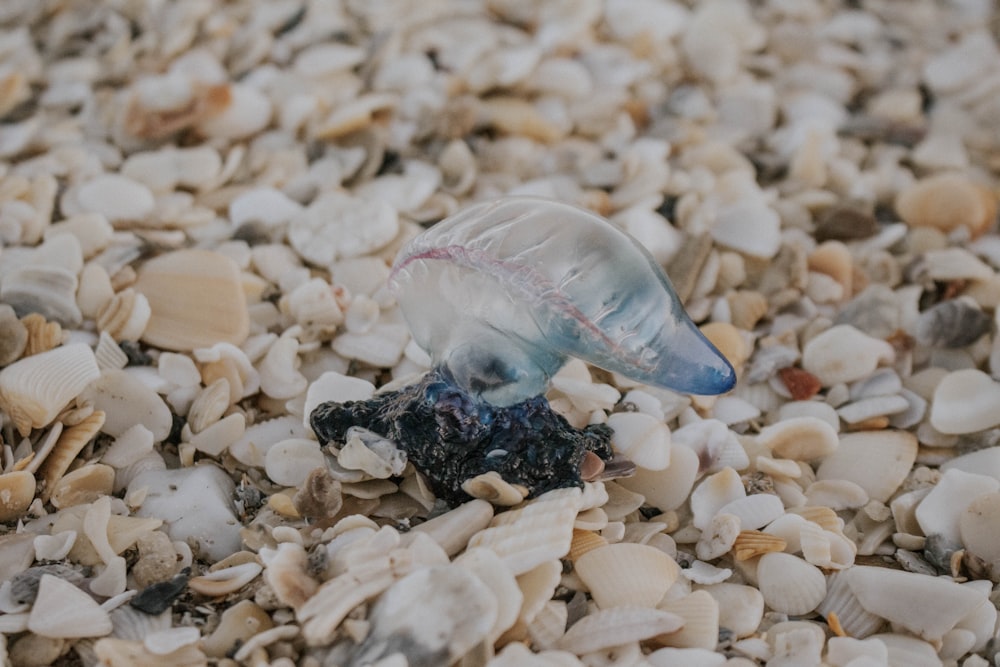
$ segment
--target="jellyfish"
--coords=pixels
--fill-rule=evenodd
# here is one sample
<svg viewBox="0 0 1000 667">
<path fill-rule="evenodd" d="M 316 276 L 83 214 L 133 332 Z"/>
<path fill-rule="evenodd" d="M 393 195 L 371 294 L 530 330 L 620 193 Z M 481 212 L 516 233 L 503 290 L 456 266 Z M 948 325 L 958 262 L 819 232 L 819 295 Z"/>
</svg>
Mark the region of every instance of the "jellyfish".
<svg viewBox="0 0 1000 667">
<path fill-rule="evenodd" d="M 580 485 L 579 464 L 587 451 L 610 460 L 609 429 L 598 424 L 576 430 L 550 409 L 543 397 L 551 378 L 571 356 L 642 383 L 686 393 L 707 395 L 728 392 L 736 382 L 735 370 L 689 318 L 662 269 L 638 241 L 599 216 L 564 203 L 532 197 L 509 197 L 473 206 L 437 224 L 410 241 L 400 252 L 388 280 L 416 343 L 430 355 L 433 369 L 417 384 L 358 403 L 321 405 L 312 415 L 312 425 L 321 439 L 341 439 L 349 426 L 362 426 L 394 440 L 428 478 L 433 490 L 448 501 L 463 500 L 462 480 L 493 469 L 508 481 L 526 486 L 532 495 L 561 486 Z"/>
</svg>

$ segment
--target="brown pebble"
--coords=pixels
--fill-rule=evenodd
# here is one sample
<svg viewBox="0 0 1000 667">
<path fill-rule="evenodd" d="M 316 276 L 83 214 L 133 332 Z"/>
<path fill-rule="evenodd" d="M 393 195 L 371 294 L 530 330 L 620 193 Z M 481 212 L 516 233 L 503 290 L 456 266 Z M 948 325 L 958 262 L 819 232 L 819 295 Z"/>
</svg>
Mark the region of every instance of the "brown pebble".
<svg viewBox="0 0 1000 667">
<path fill-rule="evenodd" d="M 813 374 L 803 369 L 795 367 L 787 367 L 778 371 L 779 377 L 788 389 L 794 400 L 807 400 L 817 394 L 821 388 L 822 384 L 820 380 Z"/>
<path fill-rule="evenodd" d="M 332 477 L 328 469 L 324 467 L 313 469 L 293 497 L 292 501 L 295 508 L 302 517 L 321 519 L 333 517 L 340 511 L 343 501 L 341 484 Z"/>
<path fill-rule="evenodd" d="M 852 203 L 844 203 L 835 205 L 827 209 L 820 215 L 814 234 L 816 241 L 820 243 L 831 240 L 848 241 L 868 238 L 875 235 L 878 231 L 878 223 L 873 212 L 863 205 Z"/>
<path fill-rule="evenodd" d="M 583 481 L 592 481 L 598 478 L 603 472 L 605 468 L 605 462 L 599 456 L 592 452 L 588 451 L 584 455 L 581 465 L 580 472 L 580 476 Z"/>
</svg>

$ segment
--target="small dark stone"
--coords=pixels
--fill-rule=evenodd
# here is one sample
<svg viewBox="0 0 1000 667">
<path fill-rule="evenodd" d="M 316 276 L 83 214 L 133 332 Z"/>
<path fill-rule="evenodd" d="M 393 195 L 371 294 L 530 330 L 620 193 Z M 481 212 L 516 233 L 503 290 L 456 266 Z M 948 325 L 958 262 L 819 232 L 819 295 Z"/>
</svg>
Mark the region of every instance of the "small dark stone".
<svg viewBox="0 0 1000 667">
<path fill-rule="evenodd" d="M 29 604 L 35 601 L 42 576 L 51 575 L 65 580 L 75 585 L 82 583 L 86 578 L 87 574 L 79 569 L 58 563 L 49 563 L 49 564 L 32 567 L 17 574 L 11 580 L 11 597 L 14 602 L 20 604 Z"/>
<path fill-rule="evenodd" d="M 868 238 L 875 235 L 878 231 L 878 223 L 873 212 L 862 206 L 855 204 L 845 203 L 832 206 L 824 211 L 820 216 L 814 234 L 817 242 L 832 240 L 848 241 Z"/>
<path fill-rule="evenodd" d="M 121 341 L 119 346 L 126 355 L 128 360 L 127 363 L 128 366 L 148 366 L 152 365 L 153 361 L 152 357 L 140 347 L 139 343 L 132 341 Z"/>
<path fill-rule="evenodd" d="M 937 304 L 921 313 L 917 320 L 915 337 L 918 343 L 932 347 L 959 348 L 969 345 L 991 330 L 993 317 L 971 304 L 959 299 L 952 299 Z"/>
<path fill-rule="evenodd" d="M 191 574 L 190 568 L 186 568 L 169 580 L 152 584 L 141 591 L 131 599 L 129 604 L 133 607 L 150 615 L 158 615 L 170 608 L 176 598 L 180 596 L 186 588 Z"/>
<path fill-rule="evenodd" d="M 544 397 L 539 396 L 508 407 L 498 407 L 477 400 L 454 384 L 440 369 L 430 372 L 415 384 L 362 401 L 323 403 L 312 412 L 310 422 L 321 443 L 344 442 L 346 431 L 353 426 L 360 426 L 394 441 L 419 471 L 425 475 L 433 492 L 453 506 L 470 499 L 460 487 L 467 479 L 495 470 L 508 482 L 525 486 L 531 498 L 554 488 L 581 487 L 580 466 L 585 453 L 590 450 L 605 460 L 613 458 L 610 443 L 611 428 L 602 424 L 590 425 L 578 430 L 550 408 Z"/>
</svg>

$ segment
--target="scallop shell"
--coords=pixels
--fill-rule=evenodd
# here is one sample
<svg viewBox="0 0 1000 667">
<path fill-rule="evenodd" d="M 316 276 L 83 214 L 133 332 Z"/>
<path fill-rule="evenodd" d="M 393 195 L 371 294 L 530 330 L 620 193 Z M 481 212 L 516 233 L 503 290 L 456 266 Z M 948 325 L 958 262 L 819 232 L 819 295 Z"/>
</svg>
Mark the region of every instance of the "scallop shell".
<svg viewBox="0 0 1000 667">
<path fill-rule="evenodd" d="M 588 588 L 593 599 L 601 609 L 616 607 L 655 607 L 680 575 L 680 568 L 670 556 L 651 546 L 633 543 L 618 543 L 597 548 L 586 552 L 574 561 L 574 570 Z"/>
<path fill-rule="evenodd" d="M 616 607 L 598 611 L 587 616 L 573 624 L 569 629 L 556 643 L 556 647 L 578 655 L 582 655 L 637 641 L 641 641 L 677 631 L 682 627 L 684 621 L 679 615 L 655 609 L 636 607 Z"/>
<path fill-rule="evenodd" d="M 714 597 L 706 591 L 698 590 L 682 598 L 663 602 L 657 608 L 680 616 L 685 622 L 680 630 L 658 638 L 658 643 L 667 646 L 685 648 L 701 648 L 714 651 L 719 639 L 719 630 L 720 606 Z"/>
<path fill-rule="evenodd" d="M 49 574 L 45 574 L 40 579 L 38 593 L 28 619 L 28 629 L 38 635 L 54 638 L 98 637 L 109 634 L 113 629 L 111 620 L 106 612 L 87 594 L 69 582 Z"/>
<path fill-rule="evenodd" d="M 574 528 L 573 537 L 569 553 L 570 560 L 575 561 L 580 557 L 590 551 L 608 545 L 608 540 L 596 532 L 588 530 L 582 530 Z"/>
<path fill-rule="evenodd" d="M 835 614 L 842 629 L 850 637 L 864 638 L 877 632 L 885 623 L 884 619 L 867 611 L 860 603 L 848 584 L 847 571 L 832 574 L 827 581 L 827 593 L 822 603 L 817 607 L 816 611 L 826 617 Z"/>
<path fill-rule="evenodd" d="M 559 600 L 548 600 L 528 626 L 527 631 L 533 645 L 542 649 L 549 649 L 554 648 L 559 639 L 565 634 L 568 617 L 568 610 L 566 602 Z"/>
<path fill-rule="evenodd" d="M 143 334 L 149 322 L 152 312 L 147 298 L 130 287 L 117 293 L 101 307 L 97 314 L 96 323 L 99 331 L 108 333 L 116 341 L 137 341 Z"/>
<path fill-rule="evenodd" d="M 825 577 L 819 569 L 802 559 L 785 553 L 774 552 L 761 555 L 757 565 L 757 573 L 758 585 L 766 603 L 772 610 L 791 615 L 802 615 L 813 611 L 824 599 L 827 589 Z"/>
<path fill-rule="evenodd" d="M 100 370 L 112 369 L 117 370 L 125 368 L 128 363 L 128 356 L 111 336 L 105 332 L 102 332 L 99 337 L 97 345 L 95 349 L 95 359 Z"/>
<path fill-rule="evenodd" d="M 90 383 L 100 375 L 93 352 L 85 343 L 75 343 L 22 359 L 0 370 L 0 408 L 7 412 L 21 435 L 25 436 L 34 428 L 40 428 L 50 423 L 60 411 Z"/>
<path fill-rule="evenodd" d="M 613 429 L 612 444 L 615 450 L 639 466 L 648 470 L 663 470 L 670 464 L 670 431 L 662 420 L 639 412 L 620 412 L 608 416 L 607 425 Z"/>
<path fill-rule="evenodd" d="M 517 197 L 474 206 L 433 227 L 407 244 L 396 263 L 389 281 L 418 344 L 430 352 L 435 363 L 445 363 L 460 386 L 495 405 L 508 405 L 543 393 L 548 381 L 571 355 L 642 382 L 702 394 L 726 392 L 736 382 L 733 370 L 689 320 L 662 271 L 638 242 L 589 212 L 552 201 Z M 430 308 L 425 293 L 427 283 L 445 289 Z M 481 312 L 469 313 L 465 295 L 476 293 Z M 599 268 L 610 262 L 629 269 L 610 276 Z M 497 294 L 499 298 L 482 300 L 481 294 Z M 577 248 L 575 255 L 565 256 L 567 247 Z M 620 300 L 642 305 L 624 307 Z M 587 244 L 578 242 L 586 229 Z"/>
<path fill-rule="evenodd" d="M 63 476 L 82 449 L 95 437 L 105 423 L 105 412 L 97 410 L 78 424 L 64 429 L 52 450 L 45 459 L 39 469 L 39 475 L 44 484 L 44 489 L 42 495 L 43 500 L 48 500 L 55 489 L 57 483 Z"/>
<path fill-rule="evenodd" d="M 0 475 L 0 521 L 6 522 L 21 519 L 34 498 L 36 485 L 34 475 L 27 471 L 21 470 Z"/>
<path fill-rule="evenodd" d="M 24 357 L 30 356 L 53 349 L 63 343 L 63 331 L 59 323 L 54 321 L 50 322 L 37 313 L 32 313 L 22 318 L 21 321 L 27 331 L 28 336 L 26 345 L 23 352 Z"/>
<path fill-rule="evenodd" d="M 732 550 L 734 557 L 739 561 L 747 560 L 768 553 L 785 551 L 787 542 L 779 536 L 755 530 L 740 531 L 735 541 Z"/>
</svg>

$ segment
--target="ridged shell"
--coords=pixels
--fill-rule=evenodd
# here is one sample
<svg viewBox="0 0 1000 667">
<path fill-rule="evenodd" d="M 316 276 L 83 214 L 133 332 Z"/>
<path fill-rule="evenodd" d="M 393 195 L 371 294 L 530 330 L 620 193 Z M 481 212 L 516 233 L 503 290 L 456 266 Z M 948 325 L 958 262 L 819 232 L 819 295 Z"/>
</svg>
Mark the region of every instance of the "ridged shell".
<svg viewBox="0 0 1000 667">
<path fill-rule="evenodd" d="M 701 648 L 714 651 L 719 639 L 719 625 L 720 607 L 715 598 L 709 593 L 703 590 L 698 590 L 682 598 L 663 602 L 657 608 L 676 614 L 684 620 L 684 625 L 680 630 L 659 638 L 658 642 L 666 646 L 685 648 Z"/>
<path fill-rule="evenodd" d="M 636 607 L 617 607 L 610 609 L 604 609 L 588 615 L 574 624 L 570 628 L 556 644 L 557 648 L 572 652 L 578 656 L 637 641 L 641 641 L 680 630 L 684 621 L 679 615 L 655 609 Z"/>
<path fill-rule="evenodd" d="M 28 471 L 21 470 L 0 475 L 0 521 L 6 522 L 20 519 L 34 498 L 36 484 L 34 476 Z"/>
<path fill-rule="evenodd" d="M 44 483 L 44 489 L 42 495 L 43 500 L 48 500 L 55 489 L 57 483 L 63 476 L 82 449 L 94 438 L 101 429 L 105 421 L 105 412 L 97 410 L 78 424 L 64 429 L 52 450 L 41 465 L 39 469 L 39 476 Z"/>
<path fill-rule="evenodd" d="M 778 552 L 764 554 L 757 563 L 758 586 L 768 606 L 774 611 L 791 615 L 804 615 L 815 609 L 822 601 L 826 594 L 826 581 L 824 575 L 818 568 L 795 556 Z"/>
<path fill-rule="evenodd" d="M 601 547 L 608 545 L 608 540 L 596 532 L 589 530 L 574 529 L 572 542 L 570 547 L 569 556 L 570 560 L 575 561 L 588 552 Z"/>
<path fill-rule="evenodd" d="M 63 330 L 59 323 L 54 321 L 48 321 L 38 313 L 32 313 L 22 318 L 21 321 L 27 331 L 28 336 L 26 345 L 22 356 L 30 356 L 53 349 L 61 344 L 63 340 Z"/>
<path fill-rule="evenodd" d="M 553 648 L 559 640 L 565 633 L 568 616 L 567 604 L 560 600 L 551 600 L 546 603 L 528 626 L 528 633 L 533 644 L 538 648 L 547 650 Z"/>
<path fill-rule="evenodd" d="M 119 370 L 125 368 L 128 363 L 128 356 L 111 336 L 105 332 L 101 332 L 98 343 L 95 349 L 95 356 L 98 367 L 102 370 L 110 369 Z"/>
<path fill-rule="evenodd" d="M 118 292 L 101 307 L 97 315 L 96 322 L 99 332 L 108 333 L 115 341 L 136 341 L 142 336 L 150 319 L 152 312 L 147 298 L 130 287 Z"/>
<path fill-rule="evenodd" d="M 831 574 L 827 581 L 827 594 L 815 611 L 826 617 L 835 614 L 840 626 L 848 636 L 862 639 L 877 632 L 885 623 L 884 619 L 866 610 L 854 594 L 848 583 L 847 571 Z"/>
<path fill-rule="evenodd" d="M 737 561 L 747 560 L 768 553 L 784 551 L 787 542 L 779 536 L 755 530 L 740 531 L 731 550 Z"/>
<path fill-rule="evenodd" d="M 655 607 L 678 578 L 680 571 L 679 565 L 669 556 L 655 547 L 633 543 L 617 543 L 591 550 L 579 557 L 574 563 L 574 570 L 590 591 L 591 596 L 601 609 L 616 607 Z"/>
<path fill-rule="evenodd" d="M 75 343 L 22 359 L 0 370 L 0 408 L 6 411 L 21 435 L 26 436 L 34 428 L 40 428 L 50 423 L 60 411 L 90 383 L 100 375 L 93 352 L 85 343 Z"/>
</svg>

